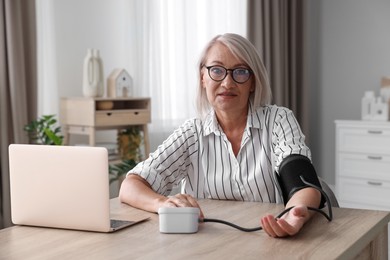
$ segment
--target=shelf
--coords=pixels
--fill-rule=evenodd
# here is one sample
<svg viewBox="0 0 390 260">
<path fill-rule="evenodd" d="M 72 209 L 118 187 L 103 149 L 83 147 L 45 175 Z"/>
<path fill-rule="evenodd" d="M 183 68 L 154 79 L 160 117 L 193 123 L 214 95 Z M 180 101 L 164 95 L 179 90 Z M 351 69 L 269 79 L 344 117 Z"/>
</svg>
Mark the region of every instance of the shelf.
<svg viewBox="0 0 390 260">
<path fill-rule="evenodd" d="M 144 138 L 144 144 L 145 158 L 149 153 L 149 141 L 147 124 L 151 122 L 151 103 L 150 98 L 137 97 L 127 98 L 97 98 L 73 97 L 71 98 L 62 98 L 60 104 L 60 121 L 64 136 L 64 144 L 68 144 L 71 134 L 87 135 L 89 138 L 89 145 L 94 146 L 96 145 L 95 135 L 96 131 L 101 130 L 117 129 L 117 130 L 129 128 L 129 126 L 141 126 Z"/>
</svg>

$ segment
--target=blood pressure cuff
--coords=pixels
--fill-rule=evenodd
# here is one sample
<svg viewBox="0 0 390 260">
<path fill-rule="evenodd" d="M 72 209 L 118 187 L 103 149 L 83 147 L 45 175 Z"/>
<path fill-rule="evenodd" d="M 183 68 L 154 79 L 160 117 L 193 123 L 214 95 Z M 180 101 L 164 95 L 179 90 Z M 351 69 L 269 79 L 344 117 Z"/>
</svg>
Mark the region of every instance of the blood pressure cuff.
<svg viewBox="0 0 390 260">
<path fill-rule="evenodd" d="M 301 175 L 305 181 L 322 189 L 321 185 L 315 170 L 309 158 L 305 156 L 297 154 L 292 154 L 285 158 L 282 162 L 279 167 L 279 175 L 277 174 L 282 191 L 284 202 L 285 205 L 291 197 L 292 197 L 294 193 L 304 188 L 310 187 L 301 180 Z M 323 195 L 321 195 L 321 199 L 320 208 L 324 208 L 325 199 Z"/>
</svg>

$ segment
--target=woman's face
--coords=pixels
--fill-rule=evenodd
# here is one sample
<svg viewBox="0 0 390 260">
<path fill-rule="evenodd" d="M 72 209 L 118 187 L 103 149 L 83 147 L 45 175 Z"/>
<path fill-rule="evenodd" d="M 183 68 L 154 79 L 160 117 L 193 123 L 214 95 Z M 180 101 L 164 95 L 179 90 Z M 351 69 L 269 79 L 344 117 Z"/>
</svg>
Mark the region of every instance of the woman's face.
<svg viewBox="0 0 390 260">
<path fill-rule="evenodd" d="M 202 79 L 202 86 L 206 91 L 207 99 L 216 112 L 235 112 L 246 113 L 248 108 L 248 104 L 250 93 L 254 91 L 253 83 L 253 75 L 244 83 L 238 83 L 233 80 L 232 75 L 232 71 L 228 71 L 227 76 L 221 81 L 216 81 L 210 78 L 207 68 L 203 66 L 201 75 Z M 226 46 L 220 43 L 216 43 L 209 51 L 205 64 L 207 67 L 216 65 L 221 66 L 227 69 L 244 68 L 250 69 L 247 65 L 240 60 L 236 58 Z"/>
</svg>

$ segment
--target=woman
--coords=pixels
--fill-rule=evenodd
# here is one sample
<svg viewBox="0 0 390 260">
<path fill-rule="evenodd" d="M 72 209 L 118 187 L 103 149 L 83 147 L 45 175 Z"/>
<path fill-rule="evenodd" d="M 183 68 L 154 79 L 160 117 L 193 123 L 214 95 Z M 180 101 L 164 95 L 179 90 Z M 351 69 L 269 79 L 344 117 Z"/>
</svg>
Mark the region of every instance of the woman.
<svg viewBox="0 0 390 260">
<path fill-rule="evenodd" d="M 195 198 L 204 198 L 269 202 L 284 202 L 287 207 L 294 206 L 294 208 L 279 219 L 269 214 L 261 218 L 262 227 L 271 237 L 284 237 L 296 234 L 311 215 L 306 207 L 318 207 L 322 196 L 316 189 L 306 187 L 290 192 L 281 191 L 277 175 L 280 165 L 285 158 L 293 154 L 310 158 L 310 151 L 304 142 L 304 137 L 296 120 L 291 111 L 285 108 L 270 105 L 271 92 L 265 68 L 254 46 L 244 37 L 234 34 L 225 34 L 216 37 L 209 42 L 200 58 L 199 69 L 198 108 L 199 118 L 188 120 L 179 128 L 145 161 L 138 164 L 128 175 L 122 184 L 119 197 L 121 201 L 135 207 L 152 212 L 157 212 L 159 207 L 199 207 Z M 168 196 L 175 185 L 180 185 L 183 180 L 184 194 Z M 200 218 L 204 218 L 202 210 Z"/>
</svg>

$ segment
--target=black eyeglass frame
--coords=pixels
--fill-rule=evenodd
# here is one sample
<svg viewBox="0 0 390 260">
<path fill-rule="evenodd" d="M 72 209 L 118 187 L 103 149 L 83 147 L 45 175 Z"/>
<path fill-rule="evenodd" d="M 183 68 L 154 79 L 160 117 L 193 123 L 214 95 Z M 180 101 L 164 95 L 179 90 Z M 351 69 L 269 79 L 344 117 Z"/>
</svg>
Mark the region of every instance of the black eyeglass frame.
<svg viewBox="0 0 390 260">
<path fill-rule="evenodd" d="M 234 82 L 238 83 L 239 84 L 243 84 L 247 82 L 251 77 L 253 73 L 254 72 L 250 69 L 245 67 L 237 67 L 232 69 L 228 69 L 224 67 L 219 65 L 215 65 L 209 66 L 204 65 L 205 68 L 207 69 L 209 77 L 214 81 L 219 82 L 223 81 L 227 76 L 229 71 L 231 71 L 231 76 Z M 223 78 L 218 80 L 214 79 L 211 75 L 210 73 L 210 69 L 214 67 L 216 67 L 221 68 L 225 70 L 225 74 Z M 242 82 L 236 80 L 234 76 L 234 71 L 239 69 L 243 70 L 247 70 L 249 73 L 248 79 Z"/>
</svg>

